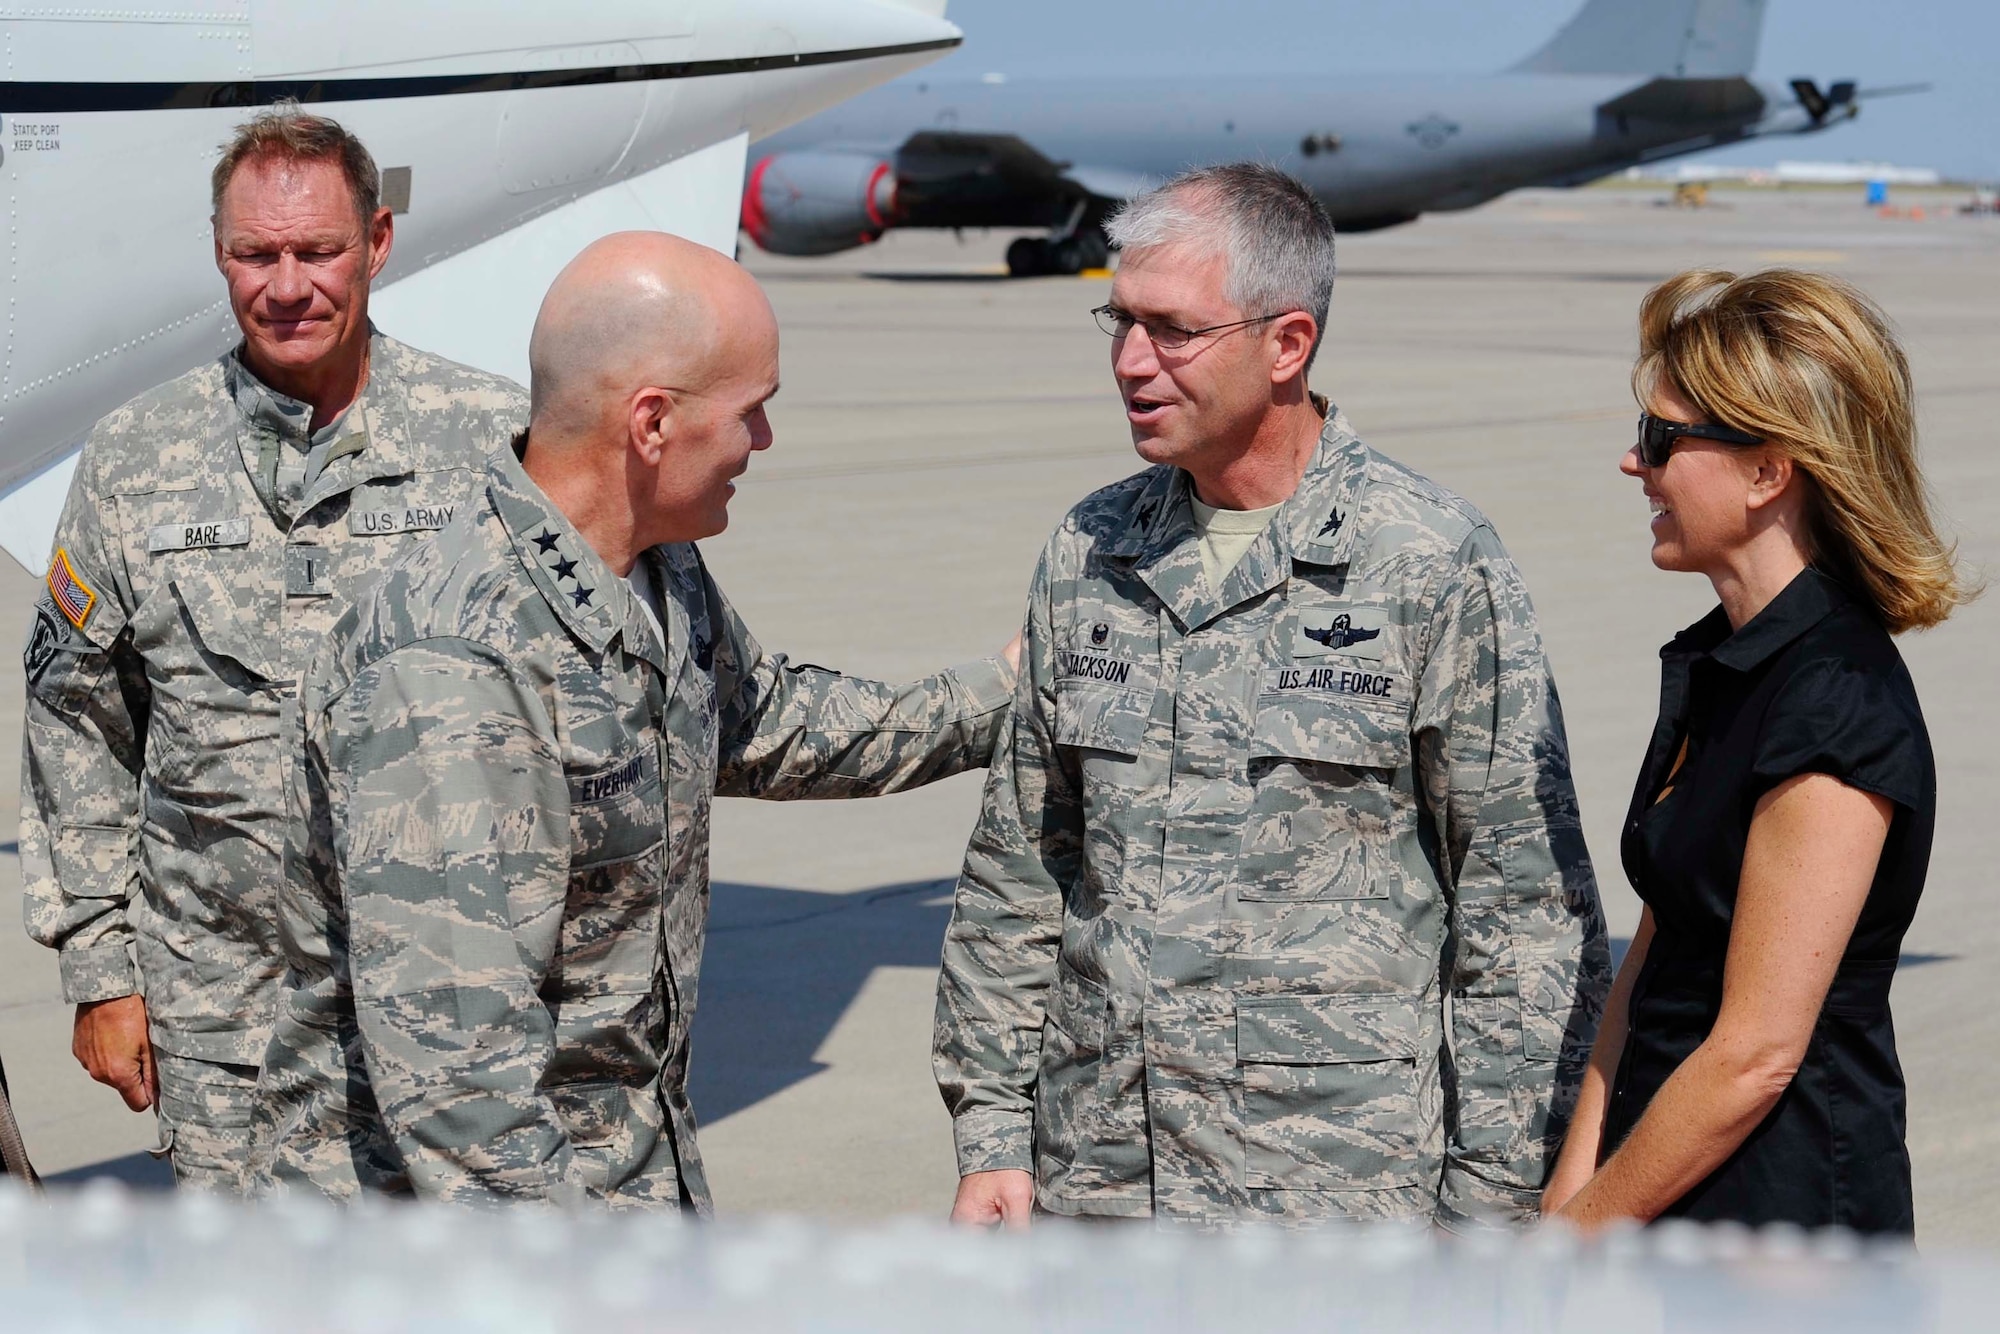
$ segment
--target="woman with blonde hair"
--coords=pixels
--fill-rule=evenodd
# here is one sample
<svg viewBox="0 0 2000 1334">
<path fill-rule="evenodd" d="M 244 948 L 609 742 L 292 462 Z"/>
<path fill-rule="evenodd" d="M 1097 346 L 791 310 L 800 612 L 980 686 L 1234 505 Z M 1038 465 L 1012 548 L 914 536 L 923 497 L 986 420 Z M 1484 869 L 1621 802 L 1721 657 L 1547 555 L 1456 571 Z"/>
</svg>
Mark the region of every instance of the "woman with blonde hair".
<svg viewBox="0 0 2000 1334">
<path fill-rule="evenodd" d="M 1908 1233 L 1914 1230 L 1902 1077 L 1887 1005 L 1891 980 L 1925 880 L 1935 818 L 1935 764 L 1915 689 L 1890 636 L 1942 622 L 1968 595 L 1934 526 L 1916 456 L 1913 392 L 1907 362 L 1884 316 L 1854 288 L 1818 274 L 1778 270 L 1745 276 L 1695 270 L 1662 283 L 1643 301 L 1634 389 L 1643 406 L 1638 441 L 1620 463 L 1651 501 L 1654 565 L 1709 576 L 1721 605 L 1664 646 L 1661 709 L 1622 835 L 1623 866 L 1646 906 L 1598 1036 L 1568 1139 L 1545 1192 L 1544 1209 L 1588 1228 L 1616 1218 L 1686 1217 Z"/>
</svg>

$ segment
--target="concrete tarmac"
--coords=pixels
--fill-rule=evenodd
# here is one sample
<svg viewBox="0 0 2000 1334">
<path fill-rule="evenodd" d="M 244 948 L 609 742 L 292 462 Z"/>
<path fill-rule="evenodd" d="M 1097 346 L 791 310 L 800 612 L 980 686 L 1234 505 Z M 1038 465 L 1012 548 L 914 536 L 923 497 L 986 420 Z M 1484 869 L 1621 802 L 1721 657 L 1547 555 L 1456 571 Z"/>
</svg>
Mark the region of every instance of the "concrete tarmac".
<svg viewBox="0 0 2000 1334">
<path fill-rule="evenodd" d="M 1931 196 L 1924 220 L 1878 217 L 1847 192 L 1722 192 L 1708 210 L 1671 210 L 1652 189 L 1520 193 L 1479 210 L 1342 241 L 1331 329 L 1313 378 L 1371 443 L 1465 494 L 1491 516 L 1529 579 L 1562 692 L 1588 831 L 1614 934 L 1628 937 L 1639 910 L 1618 866 L 1617 833 L 1658 698 L 1657 646 L 1714 603 L 1705 581 L 1652 569 L 1644 499 L 1615 469 L 1636 413 L 1627 383 L 1637 303 L 1651 284 L 1686 266 L 1821 268 L 1857 282 L 1883 304 L 1907 338 L 1921 392 L 1926 466 L 1970 565 L 2000 564 L 2000 466 L 1989 440 L 2000 397 L 2000 219 L 1956 217 Z M 746 256 L 774 300 L 784 332 L 783 392 L 771 411 L 778 442 L 741 483 L 730 532 L 703 545 L 713 569 L 767 649 L 896 680 L 996 649 L 1015 629 L 1035 554 L 1069 504 L 1137 468 L 1108 369 L 1109 346 L 1086 312 L 1108 292 L 1105 279 L 1002 280 L 994 236 L 906 236 L 819 262 Z M 929 1077 L 928 1046 L 937 949 L 981 783 L 970 775 L 906 796 L 861 804 L 718 804 L 715 913 L 696 1039 L 694 1097 L 720 1209 L 852 1216 L 945 1210 L 954 1180 L 948 1125 Z M 1985 894 L 2000 848 L 2000 735 L 1990 694 L 2000 650 L 2000 603 L 1985 601 L 1937 631 L 1902 641 L 1933 728 L 1941 782 L 1938 835 L 1927 894 L 1894 989 L 1922 1238 L 1929 1243 L 2000 1243 L 2000 1120 L 2000 1009 L 1984 1004 L 1977 980 L 2000 961 L 2000 909 Z M 52 957 L 11 928 L 0 929 L 0 1043 L 30 1146 L 43 1168 L 155 1178 L 152 1123 L 82 1076 L 70 1058 Z M 0 745 L 12 750 L 20 721 L 19 645 L 35 583 L 9 564 L 0 573 Z M 14 921 L 18 860 L 0 844 L 0 917 Z M 0 838 L 12 838 L 17 769 L 0 764 Z"/>
</svg>

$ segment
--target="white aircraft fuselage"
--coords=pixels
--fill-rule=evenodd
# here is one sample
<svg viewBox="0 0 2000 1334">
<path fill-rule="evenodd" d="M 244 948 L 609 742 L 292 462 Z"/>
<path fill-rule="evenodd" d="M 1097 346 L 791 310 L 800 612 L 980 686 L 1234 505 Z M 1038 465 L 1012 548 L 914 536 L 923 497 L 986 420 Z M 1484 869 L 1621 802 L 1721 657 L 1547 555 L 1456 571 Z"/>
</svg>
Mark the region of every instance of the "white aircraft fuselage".
<svg viewBox="0 0 2000 1334">
<path fill-rule="evenodd" d="M 192 0 L 171 10 L 12 8 L 0 12 L 7 71 L 0 81 L 0 166 L 6 182 L 7 333 L 0 383 L 0 496 L 70 454 L 95 418 L 129 397 L 222 352 L 239 338 L 213 258 L 209 177 L 219 146 L 256 107 L 289 96 L 357 131 L 385 173 L 385 201 L 399 212 L 393 258 L 378 284 L 377 317 L 387 326 L 398 282 L 542 219 L 530 240 L 427 284 L 400 312 L 429 329 L 494 320 L 488 288 L 501 281 L 525 288 L 502 303 L 513 321 L 532 311 L 550 274 L 599 228 L 631 224 L 632 215 L 576 202 L 622 182 L 634 187 L 640 224 L 688 208 L 687 191 L 644 187 L 650 174 L 719 145 L 722 167 L 707 169 L 710 244 L 733 245 L 744 144 L 941 55 L 961 39 L 927 0 L 577 0 L 561 5 L 442 0 Z M 576 206 L 588 214 L 581 230 L 551 221 Z M 503 344 L 525 349 L 525 322 Z"/>
</svg>

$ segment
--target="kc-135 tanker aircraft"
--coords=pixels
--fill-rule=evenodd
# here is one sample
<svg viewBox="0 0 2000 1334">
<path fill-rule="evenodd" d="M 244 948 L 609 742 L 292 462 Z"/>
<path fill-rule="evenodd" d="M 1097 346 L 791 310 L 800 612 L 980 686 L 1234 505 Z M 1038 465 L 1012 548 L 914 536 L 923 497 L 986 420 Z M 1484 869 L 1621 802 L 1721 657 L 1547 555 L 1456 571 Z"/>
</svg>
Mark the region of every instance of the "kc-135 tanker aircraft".
<svg viewBox="0 0 2000 1334">
<path fill-rule="evenodd" d="M 290 97 L 342 120 L 368 143 L 384 171 L 384 201 L 398 212 L 396 246 L 370 311 L 385 328 L 430 350 L 526 381 L 526 342 L 534 311 L 556 270 L 593 238 L 624 227 L 662 228 L 732 251 L 748 143 L 943 54 L 962 40 L 939 0 L 575 0 L 564 4 L 446 0 L 184 0 L 172 6 L 6 7 L 0 14 L 8 66 L 0 82 L 0 168 L 6 180 L 7 345 L 0 381 L 0 544 L 35 573 L 41 571 L 81 438 L 98 415 L 224 350 L 238 338 L 212 258 L 208 173 L 220 143 L 255 106 Z"/>
<path fill-rule="evenodd" d="M 1151 182 L 1202 163 L 1257 159 L 1281 166 L 1313 187 L 1346 233 L 1410 222 L 1422 213 L 1470 208 L 1520 186 L 1581 184 L 1621 169 L 1764 135 L 1813 133 L 1855 117 L 1861 98 L 1916 89 L 1861 90 L 1852 82 L 1752 82 L 1767 0 L 1589 0 L 1549 42 L 1503 73 L 1474 76 L 1247 75 L 1242 77 L 1121 75 L 1109 59 L 1105 74 L 1063 79 L 902 80 L 779 134 L 750 172 L 743 207 L 744 228 L 761 248 L 785 255 L 822 255 L 870 243 L 892 228 L 1034 227 L 1049 231 L 1013 242 L 1006 259 L 1015 275 L 1077 271 L 1106 262 L 1102 222 L 1112 209 Z"/>
</svg>

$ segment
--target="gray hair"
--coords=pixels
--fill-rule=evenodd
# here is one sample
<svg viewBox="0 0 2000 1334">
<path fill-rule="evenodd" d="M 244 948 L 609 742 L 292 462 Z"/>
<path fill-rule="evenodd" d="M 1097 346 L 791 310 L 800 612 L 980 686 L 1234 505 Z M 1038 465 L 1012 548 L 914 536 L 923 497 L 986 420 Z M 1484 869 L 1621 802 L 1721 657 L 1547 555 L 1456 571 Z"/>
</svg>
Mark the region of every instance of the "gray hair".
<svg viewBox="0 0 2000 1334">
<path fill-rule="evenodd" d="M 380 204 L 381 175 L 368 149 L 358 138 L 334 120 L 305 112 L 296 100 L 283 99 L 236 128 L 211 173 L 212 210 L 219 218 L 226 188 L 244 162 L 265 159 L 332 162 L 340 168 L 349 187 L 365 236 Z"/>
<path fill-rule="evenodd" d="M 1239 163 L 1191 170 L 1132 200 L 1105 224 L 1112 243 L 1127 251 L 1186 244 L 1226 256 L 1225 297 L 1248 318 L 1303 310 L 1313 316 L 1318 330 L 1308 370 L 1325 334 L 1335 273 L 1335 230 L 1326 209 L 1305 185 L 1274 166 Z"/>
</svg>

